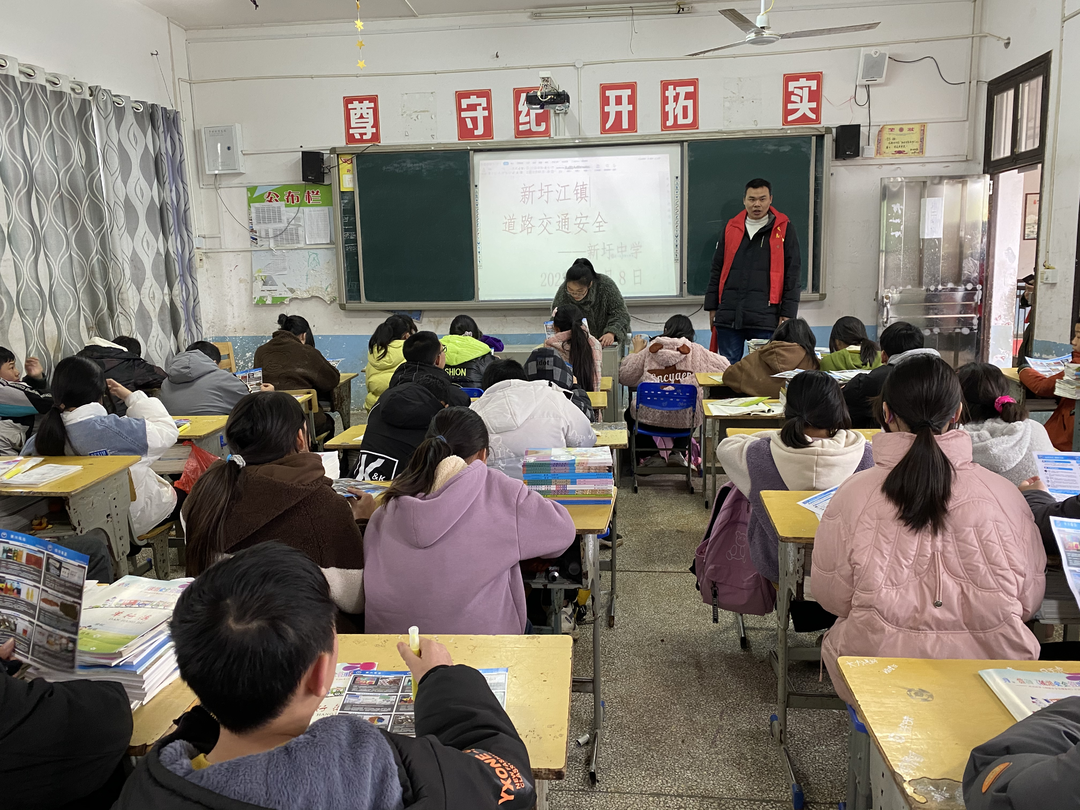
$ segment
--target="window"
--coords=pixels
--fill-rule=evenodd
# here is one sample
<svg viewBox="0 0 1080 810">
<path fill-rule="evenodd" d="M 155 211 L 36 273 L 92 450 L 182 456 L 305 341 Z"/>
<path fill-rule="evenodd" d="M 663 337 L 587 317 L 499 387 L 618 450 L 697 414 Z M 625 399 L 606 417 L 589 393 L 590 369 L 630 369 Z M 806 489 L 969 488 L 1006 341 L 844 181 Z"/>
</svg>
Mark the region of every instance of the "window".
<svg viewBox="0 0 1080 810">
<path fill-rule="evenodd" d="M 1048 53 L 990 82 L 988 86 L 986 147 L 984 161 L 986 172 L 992 174 L 1042 162 L 1045 149 L 1043 139 L 1046 126 L 1049 84 L 1050 57 Z"/>
</svg>

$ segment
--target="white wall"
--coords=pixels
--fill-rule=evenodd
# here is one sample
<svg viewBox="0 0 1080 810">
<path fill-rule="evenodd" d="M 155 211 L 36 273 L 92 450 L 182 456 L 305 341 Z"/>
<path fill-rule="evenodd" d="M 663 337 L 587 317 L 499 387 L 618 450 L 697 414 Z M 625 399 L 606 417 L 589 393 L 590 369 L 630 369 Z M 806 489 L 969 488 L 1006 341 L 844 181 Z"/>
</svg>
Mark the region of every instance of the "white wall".
<svg viewBox="0 0 1080 810">
<path fill-rule="evenodd" d="M 0 16 L 0 52 L 15 57 L 21 63 L 35 64 L 49 72 L 63 74 L 137 99 L 170 106 L 169 94 L 175 99 L 169 20 L 133 0 L 47 0 L 35 2 L 5 0 Z M 163 79 L 156 60 L 150 55 L 153 50 L 158 50 Z"/>
<path fill-rule="evenodd" d="M 774 13 L 773 25 L 786 31 L 877 19 L 883 23 L 876 32 L 802 41 L 800 52 L 783 42 L 766 51 L 749 48 L 717 58 L 685 60 L 678 55 L 735 40 L 738 31 L 715 12 L 719 4 L 695 5 L 692 16 L 637 18 L 632 53 L 630 20 L 539 23 L 518 14 L 368 23 L 364 29 L 366 70 L 355 78 L 355 29 L 349 24 L 188 31 L 187 46 L 192 83 L 183 93 L 185 114 L 195 126 L 237 122 L 243 125 L 247 175 L 222 178 L 221 198 L 241 221 L 246 217 L 242 186 L 299 181 L 299 147 L 324 148 L 343 144 L 342 95 L 379 93 L 383 143 L 432 142 L 431 135 L 408 127 L 402 112 L 402 94 L 436 93 L 435 142 L 455 142 L 454 91 L 490 87 L 494 94 L 496 139 L 512 141 L 511 88 L 537 83 L 537 68 L 549 67 L 574 100 L 566 125 L 570 134 L 598 135 L 598 83 L 609 81 L 639 82 L 639 134 L 659 132 L 659 80 L 695 76 L 701 78 L 701 129 L 721 131 L 779 128 L 782 73 L 805 70 L 824 71 L 824 124 L 866 123 L 867 110 L 851 104 L 859 46 L 947 38 L 891 46 L 893 55 L 904 60 L 933 54 L 950 81 L 968 80 L 973 7 L 969 1 L 852 6 Z M 930 61 L 914 65 L 890 64 L 888 82 L 872 91 L 874 134 L 880 123 L 929 122 L 928 158 L 913 162 L 857 160 L 834 164 L 830 216 L 827 300 L 802 307 L 811 324 L 827 329 L 838 316 L 853 313 L 873 325 L 877 316 L 879 181 L 882 176 L 965 174 L 977 169 L 967 160 L 972 149 L 967 86 L 951 87 L 940 81 Z M 235 252 L 209 253 L 201 287 L 206 332 L 218 335 L 267 334 L 277 310 L 256 309 L 250 302 L 247 234 L 223 208 L 211 183 L 205 179 L 196 210 L 208 248 Z M 368 335 L 382 314 L 347 313 L 315 299 L 288 306 L 313 320 L 318 334 Z M 539 311 L 502 316 L 482 312 L 483 329 L 492 333 L 539 333 Z M 634 316 L 661 323 L 674 309 L 632 308 Z M 699 314 L 694 325 L 705 327 L 708 320 Z M 455 314 L 431 311 L 432 318 Z"/>
</svg>

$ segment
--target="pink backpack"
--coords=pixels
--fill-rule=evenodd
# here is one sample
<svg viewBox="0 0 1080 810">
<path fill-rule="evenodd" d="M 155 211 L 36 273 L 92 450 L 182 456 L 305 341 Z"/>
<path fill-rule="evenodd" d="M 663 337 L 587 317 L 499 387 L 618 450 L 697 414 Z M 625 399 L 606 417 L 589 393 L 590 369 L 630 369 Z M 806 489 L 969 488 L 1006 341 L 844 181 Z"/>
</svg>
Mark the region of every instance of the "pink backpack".
<svg viewBox="0 0 1080 810">
<path fill-rule="evenodd" d="M 697 548 L 693 570 L 704 603 L 713 605 L 713 622 L 718 623 L 720 609 L 741 614 L 766 615 L 774 610 L 777 592 L 772 583 L 759 574 L 751 560 L 747 536 L 750 508 L 750 502 L 732 483 L 727 483 L 719 490 L 713 507 L 711 520 L 704 539 Z"/>
</svg>

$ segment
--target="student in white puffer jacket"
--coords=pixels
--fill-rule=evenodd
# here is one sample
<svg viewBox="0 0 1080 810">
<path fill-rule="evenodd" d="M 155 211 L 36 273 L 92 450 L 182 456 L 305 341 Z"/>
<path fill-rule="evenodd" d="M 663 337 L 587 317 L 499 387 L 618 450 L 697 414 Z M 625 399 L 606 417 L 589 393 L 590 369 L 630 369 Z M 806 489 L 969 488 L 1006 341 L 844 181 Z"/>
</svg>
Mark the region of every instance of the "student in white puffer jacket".
<svg viewBox="0 0 1080 810">
<path fill-rule="evenodd" d="M 1004 477 L 1017 486 L 1039 474 L 1033 454 L 1056 452 L 1043 425 L 1028 418 L 1028 411 L 1010 395 L 1008 381 L 998 367 L 984 363 L 969 363 L 957 371 L 965 401 L 962 429 L 970 435 L 972 444 L 972 458 L 975 463 Z"/>
</svg>

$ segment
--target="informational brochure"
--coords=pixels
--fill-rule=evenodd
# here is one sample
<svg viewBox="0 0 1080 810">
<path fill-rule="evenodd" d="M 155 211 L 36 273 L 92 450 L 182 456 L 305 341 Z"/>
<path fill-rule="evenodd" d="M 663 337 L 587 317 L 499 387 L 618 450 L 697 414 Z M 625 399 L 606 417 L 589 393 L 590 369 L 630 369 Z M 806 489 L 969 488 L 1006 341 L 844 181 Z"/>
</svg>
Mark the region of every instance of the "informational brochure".
<svg viewBox="0 0 1080 810">
<path fill-rule="evenodd" d="M 1035 457 L 1040 477 L 1047 487 L 1050 493 L 1056 500 L 1061 501 L 1073 496 L 1080 494 L 1080 453 L 1036 453 Z"/>
<path fill-rule="evenodd" d="M 1037 711 L 1067 697 L 1080 696 L 1080 674 L 1045 671 L 1026 671 L 1011 669 L 980 670 L 979 674 L 1017 721 L 1022 720 Z"/>
<path fill-rule="evenodd" d="M 799 502 L 798 504 L 811 511 L 817 516 L 820 521 L 827 507 L 838 487 L 835 487 L 830 489 L 820 492 L 811 497 Z"/>
<path fill-rule="evenodd" d="M 1057 517 L 1051 517 L 1052 529 L 1061 554 L 1062 564 L 1066 579 L 1075 599 L 1080 605 L 1080 520 Z"/>
<path fill-rule="evenodd" d="M 235 375 L 246 384 L 251 393 L 260 391 L 263 380 L 263 373 L 261 367 L 236 372 Z"/>
<path fill-rule="evenodd" d="M 166 632 L 163 626 L 170 618 L 179 596 L 193 579 L 187 578 L 164 581 L 128 575 L 91 595 L 84 605 L 82 626 L 79 631 L 79 649 L 83 663 L 118 664 L 136 656 L 146 646 L 156 642 L 157 631 Z"/>
<path fill-rule="evenodd" d="M 846 369 L 844 370 L 830 371 L 826 373 L 842 385 L 852 381 L 856 377 L 862 374 L 870 373 L 868 369 Z"/>
<path fill-rule="evenodd" d="M 18 471 L 12 476 L 0 480 L 0 486 L 7 486 L 23 488 L 38 487 L 83 470 L 81 465 L 39 464 L 23 471 Z"/>
<path fill-rule="evenodd" d="M 783 409 L 778 401 L 771 401 L 766 397 L 743 397 L 707 401 L 706 405 L 710 416 L 768 415 L 782 413 Z"/>
<path fill-rule="evenodd" d="M 1071 355 L 1065 355 L 1063 356 L 1049 359 L 1027 358 L 1027 362 L 1031 369 L 1046 377 L 1053 376 L 1064 371 L 1065 364 L 1071 360 Z"/>
<path fill-rule="evenodd" d="M 82 606 L 82 593 L 89 560 L 87 556 L 40 538 L 0 529 L 0 644 L 14 635 L 16 658 L 50 670 L 75 671 Z"/>
</svg>

